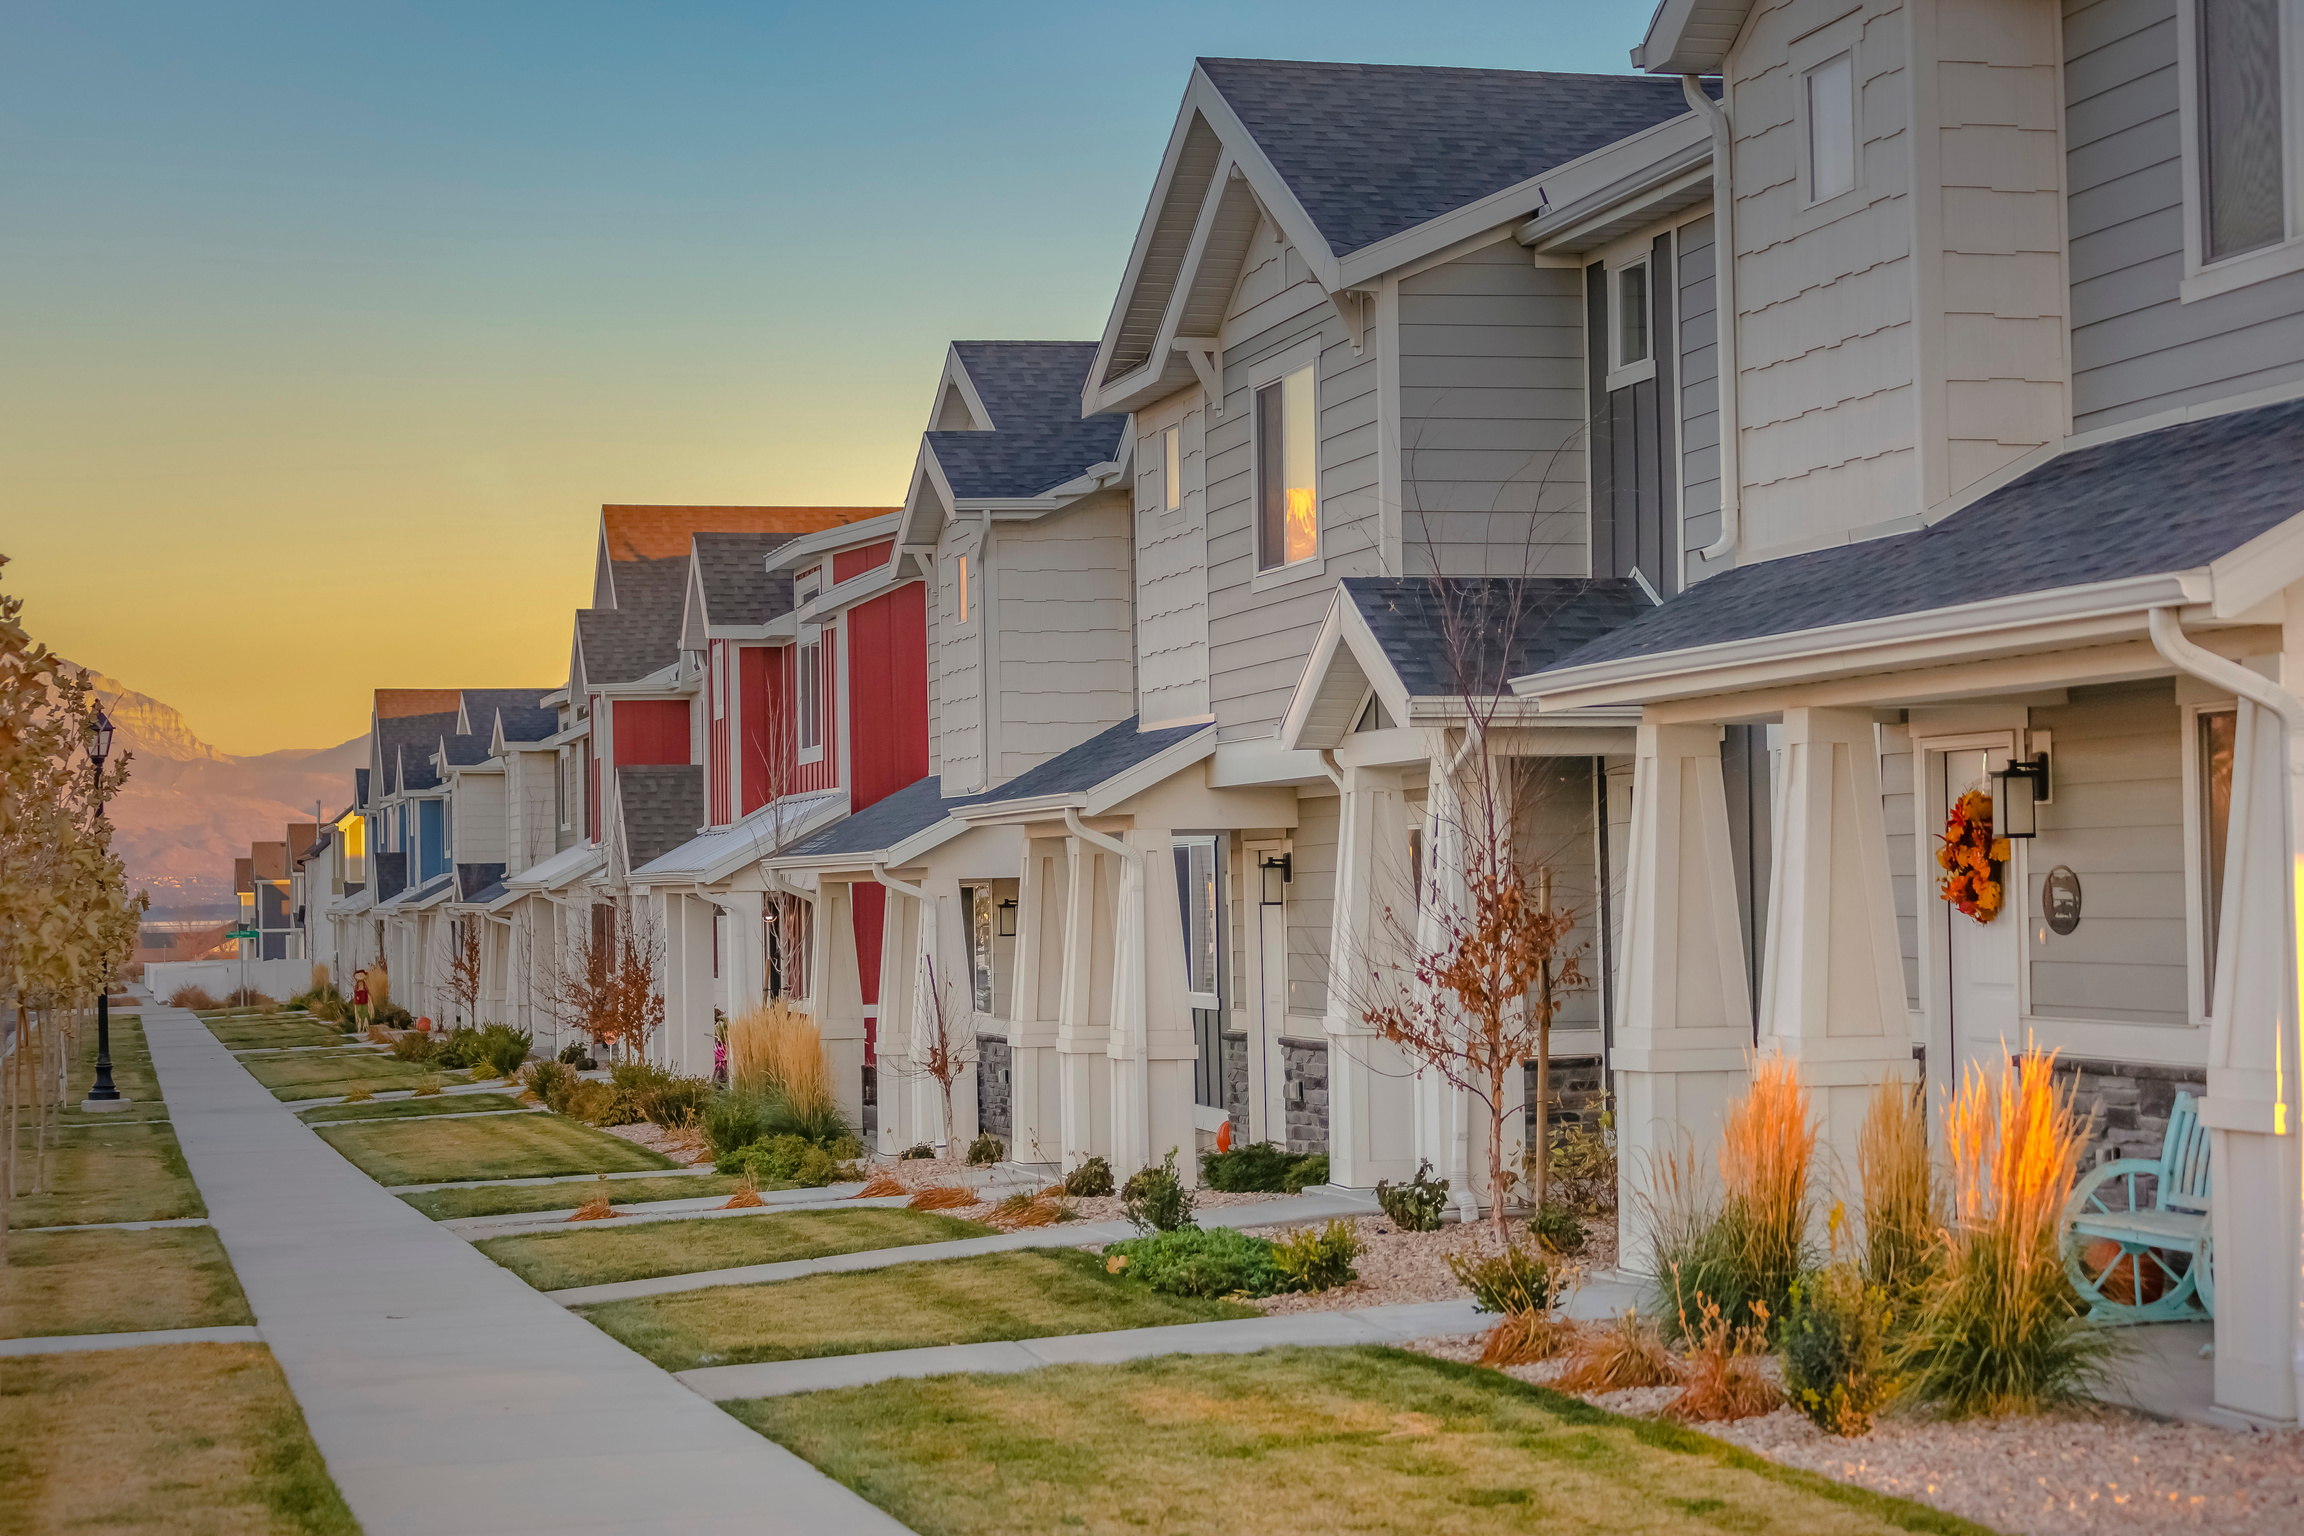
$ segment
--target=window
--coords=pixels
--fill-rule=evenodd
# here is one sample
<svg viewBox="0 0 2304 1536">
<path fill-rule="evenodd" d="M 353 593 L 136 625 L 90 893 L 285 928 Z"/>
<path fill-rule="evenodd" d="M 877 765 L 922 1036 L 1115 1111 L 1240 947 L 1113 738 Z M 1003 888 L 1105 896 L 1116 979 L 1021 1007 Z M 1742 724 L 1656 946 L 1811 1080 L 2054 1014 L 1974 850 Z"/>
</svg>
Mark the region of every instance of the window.
<svg viewBox="0 0 2304 1536">
<path fill-rule="evenodd" d="M 2285 236 L 2280 0 L 2197 0 L 2196 27 L 2197 136 L 2202 259 L 2212 262 L 2281 242 Z"/>
<path fill-rule="evenodd" d="M 1175 850 L 1180 887 L 1179 896 L 1183 908 L 1187 991 L 1207 1000 L 1194 1003 L 1196 1007 L 1212 1007 L 1219 989 L 1218 876 L 1216 838 L 1204 836 L 1178 840 Z"/>
<path fill-rule="evenodd" d="M 2203 1014 L 2212 1008 L 2213 991 L 2230 820 L 2237 713 L 2231 710 L 2203 711 L 2197 716 L 2201 844 L 2202 980 Z"/>
<path fill-rule="evenodd" d="M 1180 509 L 1182 501 L 1181 452 L 1181 431 L 1179 426 L 1169 426 L 1162 434 L 1163 494 L 1163 509 L 1172 512 Z"/>
<path fill-rule="evenodd" d="M 797 737 L 802 760 L 813 762 L 820 756 L 823 744 L 823 655 L 822 630 L 810 625 L 802 630 L 796 659 Z"/>
<path fill-rule="evenodd" d="M 967 925 L 973 1006 L 977 1014 L 990 1015 L 995 1011 L 993 938 L 994 932 L 994 895 L 990 884 L 967 887 L 971 903 Z"/>
<path fill-rule="evenodd" d="M 962 553 L 957 559 L 956 574 L 956 607 L 958 623 L 966 625 L 970 618 L 970 557 Z"/>
<path fill-rule="evenodd" d="M 1315 368 L 1308 364 L 1257 390 L 1255 401 L 1255 436 L 1258 473 L 1259 570 L 1267 570 L 1312 559 L 1318 554 L 1315 424 Z"/>
<path fill-rule="evenodd" d="M 1649 265 L 1645 259 L 1617 269 L 1611 275 L 1614 292 L 1615 367 L 1620 369 L 1649 360 L 1650 355 L 1649 292 Z"/>
<path fill-rule="evenodd" d="M 1824 202 L 1852 189 L 1856 183 L 1855 87 L 1852 54 L 1843 53 L 1804 72 L 1808 203 Z"/>
<path fill-rule="evenodd" d="M 711 714 L 714 720 L 725 719 L 725 653 L 723 647 L 716 645 L 710 649 Z"/>
</svg>

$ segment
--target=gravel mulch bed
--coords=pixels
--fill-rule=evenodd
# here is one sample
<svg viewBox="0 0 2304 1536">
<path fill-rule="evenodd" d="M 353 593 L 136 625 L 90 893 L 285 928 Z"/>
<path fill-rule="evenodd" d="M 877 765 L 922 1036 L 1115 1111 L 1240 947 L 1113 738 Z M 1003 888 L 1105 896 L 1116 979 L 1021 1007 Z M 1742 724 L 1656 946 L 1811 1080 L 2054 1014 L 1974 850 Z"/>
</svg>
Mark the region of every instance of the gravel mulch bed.
<svg viewBox="0 0 2304 1536">
<path fill-rule="evenodd" d="M 2145 1536 L 2204 1532 L 2254 1536 L 2304 1531 L 2304 1432 L 2254 1433 L 2163 1423 L 2126 1410 L 2106 1407 L 2026 1419 L 1950 1422 L 1894 1417 L 1880 1419 L 1870 1434 L 1850 1440 L 1829 1436 L 1790 1408 L 1731 1423 L 1701 1423 L 1701 1431 L 1793 1467 L 1936 1507 L 2015 1536 L 2090 1536 L 2107 1531 Z M 1637 1416 L 1655 1416 L 1678 1394 L 1676 1387 L 1587 1395 L 1597 1407 Z M 1478 1359 L 1482 1334 L 1416 1341 L 1407 1347 L 1467 1363 Z M 1565 1366 L 1558 1361 L 1506 1368 L 1517 1379 L 1547 1386 Z"/>
<path fill-rule="evenodd" d="M 608 1134 L 631 1142 L 670 1158 L 685 1167 L 712 1162 L 712 1155 L 699 1132 L 692 1130 L 676 1130 L 646 1122 L 601 1128 Z"/>
<path fill-rule="evenodd" d="M 1010 1166 L 988 1168 L 924 1159 L 873 1163 L 869 1167 L 870 1174 L 893 1174 L 910 1192 L 932 1187 L 964 1184 L 989 1191 L 992 1197 L 975 1205 L 950 1209 L 947 1213 L 968 1220 L 986 1220 L 997 1200 L 1021 1191 L 1034 1191 L 1049 1187 L 1045 1181 Z M 1124 1202 L 1116 1195 L 1104 1197 L 1065 1197 L 1065 1204 L 1083 1221 L 1125 1220 Z M 1223 1193 L 1203 1189 L 1195 1192 L 1195 1209 L 1204 1213 L 1288 1198 L 1274 1193 Z M 1204 1219 L 1202 1225 L 1244 1225 L 1240 1221 L 1211 1222 Z"/>
<path fill-rule="evenodd" d="M 1404 1232 L 1380 1214 L 1350 1218 L 1363 1250 L 1354 1262 L 1359 1278 L 1347 1285 L 1320 1292 L 1263 1298 L 1250 1303 L 1269 1313 L 1279 1314 L 1456 1299 L 1466 1294 L 1446 1265 L 1449 1255 L 1498 1249 L 1488 1224 L 1449 1224 L 1434 1232 Z M 1586 1246 L 1569 1260 L 1589 1274 L 1612 1270 L 1616 1260 L 1616 1230 L 1613 1218 L 1588 1219 Z M 1258 1228 L 1260 1235 L 1278 1236 L 1286 1227 Z M 1527 1241 L 1522 1224 L 1514 1223 L 1515 1237 Z M 1324 1225 L 1317 1222 L 1288 1225 Z"/>
</svg>

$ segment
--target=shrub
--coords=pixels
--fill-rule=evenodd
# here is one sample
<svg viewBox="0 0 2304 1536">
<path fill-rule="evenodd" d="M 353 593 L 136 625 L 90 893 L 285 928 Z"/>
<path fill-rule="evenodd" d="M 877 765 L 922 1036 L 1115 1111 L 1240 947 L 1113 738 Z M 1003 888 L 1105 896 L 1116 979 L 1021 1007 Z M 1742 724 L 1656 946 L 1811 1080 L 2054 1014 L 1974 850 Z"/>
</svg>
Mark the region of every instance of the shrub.
<svg viewBox="0 0 2304 1536">
<path fill-rule="evenodd" d="M 1358 1279 L 1352 1261 L 1359 1255 L 1362 1245 L 1353 1224 L 1346 1220 L 1332 1219 L 1319 1229 L 1308 1227 L 1296 1229 L 1274 1243 L 1271 1259 L 1283 1278 L 1283 1289 L 1291 1291 L 1323 1291 Z"/>
<path fill-rule="evenodd" d="M 1570 1273 L 1566 1267 L 1554 1265 L 1541 1251 L 1514 1242 L 1497 1253 L 1448 1254 L 1447 1265 L 1457 1280 L 1472 1292 L 1478 1311 L 1505 1313 L 1550 1311 L 1567 1296 Z"/>
<path fill-rule="evenodd" d="M 221 1005 L 201 987 L 193 984 L 186 984 L 174 989 L 168 1000 L 171 1006 L 197 1010 L 212 1010 Z"/>
<path fill-rule="evenodd" d="M 1547 1194 L 1577 1216 L 1606 1216 L 1615 1214 L 1618 1204 L 1618 1160 L 1612 1113 L 1603 1111 L 1596 1131 L 1576 1121 L 1557 1128 L 1553 1135 Z"/>
<path fill-rule="evenodd" d="M 480 1031 L 468 1025 L 458 1025 L 438 1039 L 437 1061 L 445 1067 L 453 1069 L 468 1068 L 482 1062 Z"/>
<path fill-rule="evenodd" d="M 351 1020 L 351 1010 L 331 986 L 328 992 L 313 999 L 308 1005 L 312 1016 L 323 1021 L 344 1024 Z"/>
<path fill-rule="evenodd" d="M 780 1000 L 744 1009 L 728 1022 L 727 1043 L 731 1086 L 778 1096 L 787 1102 L 793 1121 L 822 1127 L 840 1119 L 818 1027 L 810 1017 Z"/>
<path fill-rule="evenodd" d="M 561 1112 L 572 1089 L 581 1081 L 570 1066 L 557 1060 L 546 1060 L 534 1063 L 527 1069 L 524 1080 L 528 1092 L 554 1112 Z"/>
<path fill-rule="evenodd" d="M 411 1031 L 400 1035 L 392 1044 L 391 1055 L 399 1060 L 415 1063 L 431 1062 L 444 1056 L 438 1041 L 430 1035 Z"/>
<path fill-rule="evenodd" d="M 1870 1429 L 1873 1416 L 1895 1390 L 1885 1367 L 1890 1308 L 1887 1292 L 1851 1263 L 1837 1261 L 1795 1283 L 1781 1338 L 1784 1380 L 1790 1400 L 1822 1430 L 1838 1436 L 1862 1435 Z"/>
<path fill-rule="evenodd" d="M 720 1173 L 750 1176 L 756 1183 L 773 1183 L 813 1188 L 862 1177 L 853 1163 L 844 1162 L 837 1152 L 853 1152 L 848 1148 L 826 1148 L 793 1134 L 770 1136 L 718 1160 L 716 1167 Z"/>
<path fill-rule="evenodd" d="M 1725 1421 L 1766 1414 L 1781 1404 L 1784 1396 L 1762 1373 L 1759 1362 L 1766 1349 L 1768 1315 L 1763 1304 L 1755 1304 L 1755 1321 L 1740 1325 L 1731 1322 L 1716 1304 L 1700 1297 L 1700 1316 L 1693 1326 L 1684 1315 L 1680 1320 L 1682 1332 L 1694 1341 L 1682 1370 L 1683 1390 L 1663 1411 L 1663 1416 L 1685 1422 Z"/>
<path fill-rule="evenodd" d="M 629 1094 L 630 1102 L 640 1117 L 651 1123 L 669 1128 L 698 1126 L 716 1095 L 712 1080 L 702 1077 L 675 1077 L 662 1085 L 640 1089 Z"/>
<path fill-rule="evenodd" d="M 224 1000 L 226 1006 L 236 1008 L 253 1008 L 263 1011 L 277 1010 L 277 1002 L 259 989 L 244 986 L 231 991 Z"/>
<path fill-rule="evenodd" d="M 1064 1176 L 1061 1186 L 1067 1195 L 1079 1197 L 1110 1196 L 1115 1192 L 1111 1169 L 1107 1160 L 1099 1156 L 1091 1156 Z"/>
<path fill-rule="evenodd" d="M 1201 1155 L 1202 1182 L 1211 1189 L 1224 1192 L 1272 1192 L 1299 1193 L 1310 1184 L 1327 1182 L 1328 1166 L 1326 1154 L 1292 1155 L 1268 1140 L 1229 1150 Z"/>
<path fill-rule="evenodd" d="M 1663 1341 L 1656 1323 L 1628 1307 L 1609 1327 L 1586 1335 L 1566 1370 L 1552 1384 L 1560 1390 L 1579 1393 L 1602 1393 L 1675 1384 L 1680 1378 L 1679 1370 Z"/>
<path fill-rule="evenodd" d="M 1564 1255 L 1572 1255 L 1582 1251 L 1586 1241 L 1586 1230 L 1581 1220 L 1565 1205 L 1548 1201 L 1529 1223 L 1530 1231 L 1540 1245 L 1547 1251 Z"/>
<path fill-rule="evenodd" d="M 1545 1313 L 1527 1312 L 1508 1314 L 1487 1332 L 1478 1364 L 1497 1367 L 1537 1363 L 1555 1358 L 1578 1344 L 1583 1330 L 1574 1322 Z"/>
<path fill-rule="evenodd" d="M 1440 1228 L 1447 1205 L 1449 1180 L 1430 1178 L 1431 1164 L 1424 1159 L 1411 1183 L 1399 1186 L 1381 1180 L 1376 1187 L 1376 1197 L 1383 1212 L 1402 1232 L 1436 1231 Z"/>
<path fill-rule="evenodd" d="M 440 1073 L 430 1073 L 419 1079 L 412 1091 L 414 1097 L 436 1096 L 442 1094 L 447 1080 Z"/>
<path fill-rule="evenodd" d="M 1862 1191 L 1864 1236 L 1863 1264 L 1866 1277 L 1884 1291 L 1891 1305 L 1917 1287 L 1933 1267 L 1942 1220 L 1940 1191 L 1930 1163 L 1925 1108 L 1920 1089 L 1886 1081 L 1874 1088 L 1859 1135 L 1859 1168 Z"/>
<path fill-rule="evenodd" d="M 873 1175 L 854 1198 L 861 1199 L 878 1198 L 904 1194 L 906 1190 L 902 1182 L 891 1174 L 883 1171 Z"/>
<path fill-rule="evenodd" d="M 768 1103 L 764 1096 L 756 1093 L 733 1091 L 717 1095 L 706 1105 L 702 1118 L 702 1128 L 707 1145 L 718 1159 L 772 1134 Z"/>
<path fill-rule="evenodd" d="M 965 1185 L 945 1185 L 926 1188 L 915 1193 L 907 1203 L 907 1208 L 919 1210 L 941 1210 L 965 1208 L 981 1202 L 973 1188 Z"/>
<path fill-rule="evenodd" d="M 373 1087 L 363 1084 L 353 1086 L 342 1097 L 342 1101 L 348 1103 L 368 1102 L 374 1098 Z"/>
<path fill-rule="evenodd" d="M 563 1047 L 555 1058 L 560 1062 L 580 1071 L 597 1070 L 597 1063 L 591 1056 L 586 1046 L 580 1042 L 571 1042 Z"/>
<path fill-rule="evenodd" d="M 1951 1219 L 1934 1269 L 1918 1287 L 1908 1325 L 1890 1356 L 1913 1398 L 1956 1416 L 2033 1412 L 2075 1398 L 2099 1376 L 2115 1350 L 2110 1334 L 2087 1321 L 2061 1261 L 2062 1213 L 2076 1177 L 2085 1128 L 2068 1091 L 2059 1092 L 2052 1081 L 2052 1057 L 2030 1053 L 1991 1076 L 1971 1066 L 1943 1114 Z"/>
<path fill-rule="evenodd" d="M 500 1077 L 509 1078 L 515 1075 L 526 1061 L 533 1047 L 533 1034 L 501 1023 L 491 1023 L 483 1026 L 479 1033 L 477 1059 L 487 1065 Z"/>
<path fill-rule="evenodd" d="M 578 1078 L 571 1082 L 558 1112 L 599 1128 L 632 1123 L 635 1117 L 630 1108 L 629 1101 L 609 1084 Z"/>
<path fill-rule="evenodd" d="M 1193 1195 L 1182 1184 L 1176 1169 L 1176 1149 L 1170 1148 L 1159 1168 L 1146 1167 L 1130 1177 L 1123 1191 L 1125 1215 L 1139 1231 L 1164 1233 L 1196 1227 Z"/>
<path fill-rule="evenodd" d="M 987 1133 L 977 1136 L 970 1144 L 966 1153 L 966 1161 L 969 1166 L 990 1166 L 1002 1160 L 1006 1154 L 1006 1148 L 997 1136 Z"/>
<path fill-rule="evenodd" d="M 1274 1243 L 1230 1228 L 1176 1228 L 1106 1246 L 1107 1270 L 1162 1292 L 1196 1297 L 1263 1296 L 1277 1293 L 1286 1283 L 1274 1259 Z"/>
<path fill-rule="evenodd" d="M 934 1160 L 937 1155 L 933 1146 L 923 1141 L 905 1149 L 898 1154 L 898 1161 L 915 1160 Z"/>
<path fill-rule="evenodd" d="M 1040 1228 L 1073 1219 L 1077 1214 L 1061 1203 L 1061 1186 L 1052 1186 L 1037 1192 L 1018 1192 L 1000 1200 L 986 1218 L 992 1224 L 1006 1231 Z"/>
</svg>

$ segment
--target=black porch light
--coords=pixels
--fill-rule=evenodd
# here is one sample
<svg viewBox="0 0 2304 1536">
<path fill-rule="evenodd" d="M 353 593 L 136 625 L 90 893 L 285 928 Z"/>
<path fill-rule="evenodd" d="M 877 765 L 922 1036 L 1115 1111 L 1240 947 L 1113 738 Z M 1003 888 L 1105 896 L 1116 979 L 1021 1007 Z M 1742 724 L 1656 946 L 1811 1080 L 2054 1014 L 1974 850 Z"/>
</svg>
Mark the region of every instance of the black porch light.
<svg viewBox="0 0 2304 1536">
<path fill-rule="evenodd" d="M 1015 937 L 1017 932 L 1017 902 L 1013 899 L 1004 899 L 996 904 L 996 932 L 998 937 L 1009 938 Z"/>
<path fill-rule="evenodd" d="M 2037 805 L 2050 798 L 2051 784 L 2048 753 L 2040 752 L 2029 758 L 2009 760 L 2005 768 L 1992 775 L 1997 785 L 1994 814 L 1994 833 L 1997 838 L 2030 839 L 2037 836 Z"/>
<path fill-rule="evenodd" d="M 1285 886 L 1292 882 L 1292 852 L 1284 852 L 1275 856 L 1269 855 L 1260 858 L 1258 865 L 1260 880 L 1260 905 L 1276 906 L 1285 904 Z"/>
</svg>

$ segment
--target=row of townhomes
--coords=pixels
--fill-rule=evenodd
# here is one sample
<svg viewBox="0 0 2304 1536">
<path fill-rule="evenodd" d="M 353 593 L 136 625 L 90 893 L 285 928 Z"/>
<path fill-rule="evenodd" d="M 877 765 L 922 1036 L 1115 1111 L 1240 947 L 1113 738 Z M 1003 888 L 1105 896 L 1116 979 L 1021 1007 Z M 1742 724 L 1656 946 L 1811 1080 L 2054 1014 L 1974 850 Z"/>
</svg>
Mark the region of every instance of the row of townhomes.
<svg viewBox="0 0 2304 1536">
<path fill-rule="evenodd" d="M 2258 1422 L 2296 1420 L 2303 1157 L 2295 881 L 2304 787 L 2303 607 L 2304 365 L 2304 83 L 2277 0 L 1665 0 L 1622 76 L 1201 59 L 1158 163 L 1152 188 L 1100 337 L 951 343 L 895 508 L 605 507 L 591 606 L 575 614 L 567 679 L 547 689 L 376 692 L 373 755 L 310 903 L 338 965 L 382 956 L 408 1005 L 444 1017 L 439 957 L 478 924 L 487 957 L 482 1011 L 554 1035 L 550 976 L 602 937 L 640 930 L 661 946 L 665 1061 L 709 1072 L 715 1017 L 777 994 L 815 1015 L 850 1109 L 888 1151 L 947 1134 L 917 1057 L 940 1007 L 972 1017 L 980 1058 L 951 1135 L 995 1132 L 1023 1163 L 1135 1167 L 1233 1135 L 1328 1151 L 1337 1183 L 1364 1188 L 1432 1163 L 1469 1212 L 1489 1197 L 1466 1097 L 1423 1075 L 1365 1022 L 1364 987 L 1445 873 L 1449 812 L 1478 766 L 1531 789 L 1509 833 L 1577 917 L 1584 975 L 1553 1036 L 1556 1079 L 1612 1092 L 1627 1175 L 1672 1146 L 1709 1147 L 1757 1052 L 1796 1061 L 1843 1167 L 1871 1086 L 1909 1080 L 1930 1094 L 2034 1041 L 2099 1109 L 2097 1153 L 2156 1146 L 2181 1091 L 2212 1134 L 2217 1403 Z M 1938 834 L 1969 793 L 1990 796 L 2007 855 L 1991 922 L 1938 899 Z"/>
</svg>

